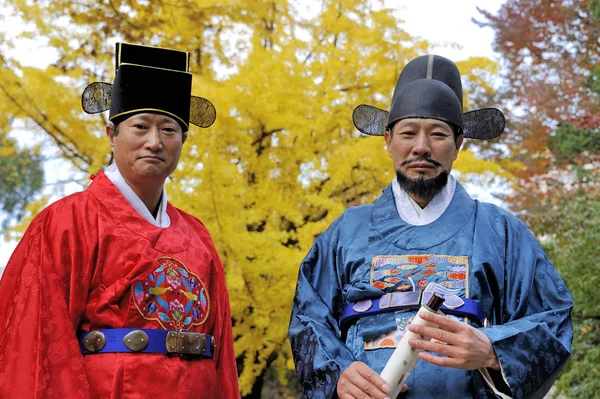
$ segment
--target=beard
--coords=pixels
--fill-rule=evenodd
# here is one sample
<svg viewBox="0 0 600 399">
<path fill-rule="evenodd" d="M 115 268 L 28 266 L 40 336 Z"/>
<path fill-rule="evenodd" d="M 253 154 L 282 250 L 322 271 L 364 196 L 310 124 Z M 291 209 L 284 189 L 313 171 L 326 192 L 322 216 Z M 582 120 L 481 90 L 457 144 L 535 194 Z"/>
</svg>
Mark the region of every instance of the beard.
<svg viewBox="0 0 600 399">
<path fill-rule="evenodd" d="M 397 180 L 401 188 L 410 195 L 415 196 L 423 201 L 430 202 L 434 196 L 441 192 L 446 185 L 448 180 L 449 174 L 448 170 L 443 170 L 436 176 L 430 178 L 426 178 L 422 176 L 415 178 L 411 178 L 398 169 L 396 172 Z"/>
</svg>

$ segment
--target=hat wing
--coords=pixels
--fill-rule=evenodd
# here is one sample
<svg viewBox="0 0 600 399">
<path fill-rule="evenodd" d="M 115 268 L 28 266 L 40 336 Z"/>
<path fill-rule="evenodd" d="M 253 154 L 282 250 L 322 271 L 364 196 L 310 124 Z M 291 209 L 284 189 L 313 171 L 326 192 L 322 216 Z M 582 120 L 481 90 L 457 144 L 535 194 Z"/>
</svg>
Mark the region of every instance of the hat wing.
<svg viewBox="0 0 600 399">
<path fill-rule="evenodd" d="M 215 122 L 216 118 L 216 110 L 213 104 L 208 100 L 201 97 L 193 96 L 191 97 L 190 112 L 190 122 L 202 128 L 207 128 Z"/>
<path fill-rule="evenodd" d="M 389 116 L 389 112 L 369 105 L 362 104 L 355 108 L 352 116 L 354 124 L 359 131 L 365 134 L 373 136 L 383 136 L 385 133 L 386 124 Z"/>
<path fill-rule="evenodd" d="M 464 132 L 464 137 L 473 139 L 488 140 L 495 139 L 503 133 L 505 125 L 505 118 L 503 114 L 499 109 L 493 108 L 484 108 L 467 112 L 463 114 Z"/>
<path fill-rule="evenodd" d="M 96 114 L 110 109 L 112 89 L 112 84 L 101 82 L 95 82 L 88 85 L 85 89 L 82 95 L 82 107 L 85 112 L 89 114 Z"/>
</svg>

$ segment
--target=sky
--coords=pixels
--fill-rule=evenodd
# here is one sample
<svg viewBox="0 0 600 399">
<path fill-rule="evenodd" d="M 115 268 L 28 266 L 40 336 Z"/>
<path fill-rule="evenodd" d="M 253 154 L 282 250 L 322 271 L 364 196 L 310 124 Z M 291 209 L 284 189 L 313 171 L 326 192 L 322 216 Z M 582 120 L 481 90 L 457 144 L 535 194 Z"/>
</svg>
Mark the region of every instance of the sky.
<svg viewBox="0 0 600 399">
<path fill-rule="evenodd" d="M 480 28 L 472 22 L 472 18 L 482 20 L 481 14 L 477 11 L 477 7 L 495 13 L 505 0 L 419 0 L 383 0 L 386 7 L 395 9 L 397 14 L 404 22 L 403 27 L 410 34 L 429 41 L 436 46 L 434 53 L 457 61 L 474 56 L 483 56 L 496 60 L 500 57 L 492 51 L 493 31 L 489 28 Z M 20 45 L 14 54 L 21 60 L 32 66 L 43 67 L 53 58 L 53 52 L 38 41 L 28 40 Z M 0 237 L 0 269 L 6 264 L 17 243 L 3 241 Z M 495 189 L 482 191 L 474 187 L 466 187 L 473 197 L 481 200 L 493 202 L 501 205 L 498 200 L 488 194 Z M 0 30 L 10 33 L 22 28 L 17 19 L 8 19 L 3 21 Z M 0 9 L 0 14 L 5 14 L 6 10 Z"/>
</svg>

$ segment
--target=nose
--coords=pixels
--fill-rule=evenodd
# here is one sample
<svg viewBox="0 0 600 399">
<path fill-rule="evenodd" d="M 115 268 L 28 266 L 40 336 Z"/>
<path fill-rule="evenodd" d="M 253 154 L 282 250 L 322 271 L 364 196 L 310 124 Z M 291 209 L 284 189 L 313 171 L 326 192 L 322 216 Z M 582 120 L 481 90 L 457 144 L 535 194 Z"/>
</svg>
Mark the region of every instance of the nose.
<svg viewBox="0 0 600 399">
<path fill-rule="evenodd" d="M 146 136 L 146 140 L 145 147 L 153 152 L 159 152 L 162 148 L 162 143 L 159 130 L 157 126 L 152 126 L 149 130 Z"/>
<path fill-rule="evenodd" d="M 412 150 L 412 154 L 416 156 L 425 157 L 429 157 L 431 154 L 431 146 L 430 139 L 426 133 L 421 131 L 415 139 L 414 145 Z"/>
</svg>

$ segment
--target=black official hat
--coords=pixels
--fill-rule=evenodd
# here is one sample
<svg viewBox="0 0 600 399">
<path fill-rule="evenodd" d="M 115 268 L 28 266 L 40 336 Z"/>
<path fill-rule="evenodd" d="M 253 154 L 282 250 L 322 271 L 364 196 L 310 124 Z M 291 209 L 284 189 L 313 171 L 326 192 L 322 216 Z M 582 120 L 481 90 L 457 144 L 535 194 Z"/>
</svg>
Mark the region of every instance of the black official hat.
<svg viewBox="0 0 600 399">
<path fill-rule="evenodd" d="M 365 134 L 376 136 L 383 136 L 387 128 L 399 120 L 407 118 L 430 118 L 447 122 L 459 127 L 465 138 L 482 139 L 492 139 L 498 137 L 504 131 L 505 121 L 503 113 L 495 108 L 485 108 L 463 113 L 462 83 L 457 66 L 449 59 L 434 54 L 417 58 L 409 62 L 402 71 L 396 85 L 393 95 L 391 107 L 389 112 L 369 105 L 360 105 L 353 111 L 353 121 L 358 130 Z"/>
<path fill-rule="evenodd" d="M 191 96 L 192 76 L 189 72 L 190 53 L 182 51 L 123 43 L 117 43 L 115 61 L 116 74 L 113 84 L 102 82 L 96 82 L 87 86 L 82 95 L 82 106 L 85 113 L 93 114 L 105 111 L 110 109 L 109 120 L 117 123 L 136 113 L 145 112 L 155 112 L 167 115 L 177 120 L 186 132 L 189 128 L 189 123 L 205 128 L 211 126 L 216 118 L 216 109 L 210 101 L 201 97 Z"/>
</svg>

